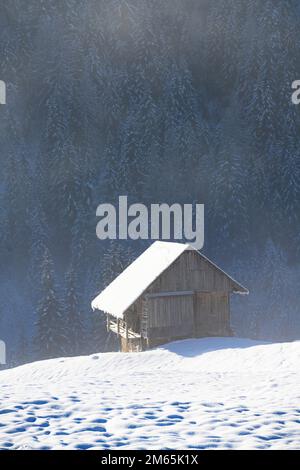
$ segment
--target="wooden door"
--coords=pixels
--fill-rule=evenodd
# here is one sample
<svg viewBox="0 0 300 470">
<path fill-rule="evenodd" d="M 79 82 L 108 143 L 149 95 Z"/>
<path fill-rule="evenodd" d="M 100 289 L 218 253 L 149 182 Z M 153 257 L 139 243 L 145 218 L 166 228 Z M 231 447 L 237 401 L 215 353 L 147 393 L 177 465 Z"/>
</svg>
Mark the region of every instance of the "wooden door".
<svg viewBox="0 0 300 470">
<path fill-rule="evenodd" d="M 168 295 L 149 298 L 147 307 L 148 311 L 148 324 L 147 337 L 152 339 L 155 338 L 177 338 L 193 336 L 194 332 L 193 313 L 193 295 Z"/>
<path fill-rule="evenodd" d="M 217 292 L 215 293 L 199 293 L 195 294 L 194 313 L 195 328 L 197 336 L 214 336 L 223 335 L 227 328 L 229 319 L 229 310 L 228 293 Z"/>
</svg>

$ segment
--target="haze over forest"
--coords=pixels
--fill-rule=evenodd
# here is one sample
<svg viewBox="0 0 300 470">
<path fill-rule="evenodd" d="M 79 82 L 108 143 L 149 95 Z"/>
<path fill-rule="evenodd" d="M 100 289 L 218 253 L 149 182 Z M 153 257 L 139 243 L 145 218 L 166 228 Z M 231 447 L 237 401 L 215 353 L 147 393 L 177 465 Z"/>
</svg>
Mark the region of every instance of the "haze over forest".
<svg viewBox="0 0 300 470">
<path fill-rule="evenodd" d="M 0 6 L 0 78 L 7 84 L 7 104 L 0 107 L 1 172 L 0 177 L 0 338 L 7 343 L 8 366 L 41 358 L 98 352 L 116 347 L 105 331 L 104 318 L 91 313 L 90 300 L 150 243 L 142 241 L 99 241 L 96 236 L 96 207 L 103 202 L 117 204 L 119 195 L 127 195 L 130 203 L 205 203 L 205 242 L 203 252 L 247 287 L 251 295 L 233 300 L 233 328 L 238 336 L 272 340 L 290 340 L 300 337 L 300 307 L 298 295 L 300 272 L 300 108 L 291 103 L 292 82 L 300 78 L 299 27 L 300 11 L 296 0 L 163 0 L 63 0 L 6 0 Z"/>
</svg>

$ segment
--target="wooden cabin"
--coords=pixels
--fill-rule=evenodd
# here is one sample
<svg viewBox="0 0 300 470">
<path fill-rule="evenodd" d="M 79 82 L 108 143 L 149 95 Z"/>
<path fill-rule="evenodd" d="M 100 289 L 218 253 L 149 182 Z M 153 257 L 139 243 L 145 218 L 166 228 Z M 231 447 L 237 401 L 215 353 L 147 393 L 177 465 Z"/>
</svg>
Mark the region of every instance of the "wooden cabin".
<svg viewBox="0 0 300 470">
<path fill-rule="evenodd" d="M 91 308 L 103 311 L 107 316 L 107 329 L 118 335 L 120 342 L 120 350 L 124 352 L 141 351 L 161 344 L 180 339 L 213 336 L 232 336 L 232 331 L 230 325 L 230 293 L 248 294 L 248 290 L 232 278 L 202 254 L 187 244 L 156 241 L 144 252 L 93 300 Z"/>
</svg>

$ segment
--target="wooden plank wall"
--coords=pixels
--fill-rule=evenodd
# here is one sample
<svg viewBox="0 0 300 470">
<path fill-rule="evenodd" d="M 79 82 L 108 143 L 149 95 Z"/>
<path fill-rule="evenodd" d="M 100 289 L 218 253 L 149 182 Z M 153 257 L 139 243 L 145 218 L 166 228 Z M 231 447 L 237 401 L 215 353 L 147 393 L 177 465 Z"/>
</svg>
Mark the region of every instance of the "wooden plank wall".
<svg viewBox="0 0 300 470">
<path fill-rule="evenodd" d="M 226 335 L 229 330 L 230 324 L 229 301 L 229 297 L 228 293 L 197 293 L 196 298 L 194 316 L 195 314 L 195 324 L 197 335 Z"/>
<path fill-rule="evenodd" d="M 167 336 L 168 337 L 176 337 L 192 335 L 194 330 L 193 309 L 193 296 L 178 296 L 174 297 L 168 297 L 148 298 L 148 310 L 149 314 L 148 323 L 148 338 L 155 337 L 159 338 Z"/>
<path fill-rule="evenodd" d="M 186 251 L 147 289 L 147 292 L 173 291 L 180 290 L 193 290 L 207 292 L 213 291 L 226 292 L 230 292 L 232 287 L 230 279 L 224 274 L 213 266 L 194 251 Z"/>
<path fill-rule="evenodd" d="M 187 291 L 198 291 L 197 297 L 193 295 L 147 298 L 147 308 L 149 313 L 147 333 L 147 338 L 169 338 L 223 334 L 229 327 L 229 294 L 233 286 L 230 279 L 194 251 L 186 251 L 163 273 L 159 277 L 135 303 L 131 306 L 126 315 L 129 324 L 135 329 L 135 325 L 142 323 L 134 320 L 141 317 L 143 308 L 142 304 L 145 294 L 164 292 Z M 202 297 L 199 291 L 203 293 Z"/>
</svg>

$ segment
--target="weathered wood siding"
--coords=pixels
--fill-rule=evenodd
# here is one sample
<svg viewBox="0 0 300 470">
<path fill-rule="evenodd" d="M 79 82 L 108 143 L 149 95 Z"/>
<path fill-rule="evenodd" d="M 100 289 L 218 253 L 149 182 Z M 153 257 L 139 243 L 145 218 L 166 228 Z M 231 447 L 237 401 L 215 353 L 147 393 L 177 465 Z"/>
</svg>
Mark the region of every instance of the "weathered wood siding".
<svg viewBox="0 0 300 470">
<path fill-rule="evenodd" d="M 142 340 L 140 339 L 130 339 L 126 340 L 125 338 L 121 337 L 120 338 L 120 350 L 123 352 L 138 352 L 143 350 L 144 349 L 143 347 Z"/>
<path fill-rule="evenodd" d="M 187 296 L 166 297 L 148 298 L 148 324 L 147 337 L 151 339 L 154 338 L 171 338 L 225 335 L 229 334 L 230 321 L 229 302 L 229 295 L 225 292 L 219 292 L 215 293 L 198 293 Z"/>
<path fill-rule="evenodd" d="M 125 317 L 127 322 L 134 331 L 143 332 L 142 337 L 147 338 L 148 344 L 165 339 L 165 342 L 178 338 L 191 337 L 225 335 L 230 334 L 230 322 L 229 295 L 232 290 L 232 281 L 223 273 L 193 251 L 186 251 L 164 272 L 160 275 L 136 302 L 127 311 Z M 136 344 L 128 345 L 122 344 L 122 350 L 135 350 Z M 193 292 L 188 295 L 181 295 L 171 296 L 172 292 L 180 293 L 184 291 Z M 147 312 L 146 333 L 144 333 L 144 327 L 145 307 Z M 167 293 L 171 295 L 154 297 L 159 293 Z"/>
<path fill-rule="evenodd" d="M 193 336 L 194 332 L 193 307 L 193 296 L 188 296 L 148 298 L 148 338 L 173 338 L 187 336 Z"/>
<path fill-rule="evenodd" d="M 228 277 L 200 256 L 193 250 L 185 252 L 147 289 L 147 292 L 174 291 L 179 290 L 193 290 L 205 292 L 219 291 L 220 292 L 230 292 L 232 289 L 232 283 Z"/>
<path fill-rule="evenodd" d="M 194 308 L 195 330 L 197 336 L 202 336 L 219 335 L 221 336 L 229 334 L 230 322 L 229 299 L 229 293 L 216 292 L 218 293 L 197 293 L 195 297 Z"/>
<path fill-rule="evenodd" d="M 225 335 L 229 333 L 230 328 L 229 294 L 232 289 L 232 283 L 228 277 L 193 251 L 186 251 L 147 289 L 147 293 L 186 291 L 196 291 L 195 295 L 185 296 L 148 298 L 148 339 L 163 338 L 169 339 L 184 337 L 191 337 L 215 335 Z"/>
</svg>

